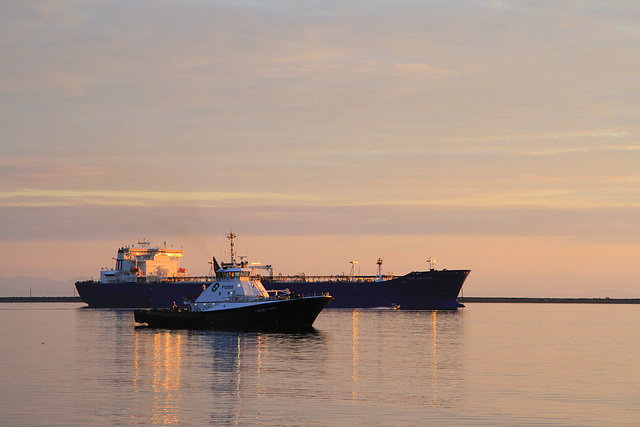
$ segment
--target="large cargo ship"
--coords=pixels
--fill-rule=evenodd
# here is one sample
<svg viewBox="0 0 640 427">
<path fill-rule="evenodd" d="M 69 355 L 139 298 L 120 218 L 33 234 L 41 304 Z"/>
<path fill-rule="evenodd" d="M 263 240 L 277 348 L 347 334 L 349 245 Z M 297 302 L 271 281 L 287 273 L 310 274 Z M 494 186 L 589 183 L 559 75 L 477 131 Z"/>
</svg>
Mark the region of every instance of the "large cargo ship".
<svg viewBox="0 0 640 427">
<path fill-rule="evenodd" d="M 266 289 L 274 290 L 288 290 L 301 294 L 323 294 L 328 293 L 334 297 L 331 308 L 369 308 L 415 310 L 451 310 L 464 306 L 456 300 L 471 270 L 436 270 L 432 259 L 427 260 L 430 267 L 427 271 L 415 271 L 399 276 L 382 274 L 382 259 L 377 259 L 378 274 L 374 276 L 355 275 L 355 261 L 352 261 L 352 271 L 347 275 L 325 276 L 310 276 L 300 275 L 292 276 L 274 275 L 271 265 L 261 266 L 242 259 L 241 264 L 242 268 L 250 268 L 254 275 L 259 276 Z M 210 276 L 190 277 L 185 269 L 179 266 L 184 250 L 164 247 L 152 247 L 148 241 L 144 240 L 135 245 L 119 248 L 115 268 L 101 270 L 100 281 L 85 281 L 75 283 L 81 299 L 91 307 L 116 308 L 169 308 L 175 304 L 186 308 L 185 299 L 196 298 L 215 278 L 216 271 L 221 268 L 213 258 Z M 235 234 L 231 232 L 228 236 L 233 250 Z"/>
</svg>

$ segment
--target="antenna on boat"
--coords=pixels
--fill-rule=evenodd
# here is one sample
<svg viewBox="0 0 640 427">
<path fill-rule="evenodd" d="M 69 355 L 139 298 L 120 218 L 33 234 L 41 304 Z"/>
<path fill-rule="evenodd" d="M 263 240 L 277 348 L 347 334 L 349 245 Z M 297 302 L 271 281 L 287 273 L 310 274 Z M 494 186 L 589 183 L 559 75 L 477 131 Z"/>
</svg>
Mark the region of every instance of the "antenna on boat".
<svg viewBox="0 0 640 427">
<path fill-rule="evenodd" d="M 431 257 L 426 261 L 428 262 L 430 266 L 430 270 L 432 271 L 434 270 L 434 266 L 436 262 L 436 260 Z"/>
<path fill-rule="evenodd" d="M 232 266 L 236 267 L 235 257 L 234 244 L 234 240 L 237 236 L 232 230 L 230 233 L 225 236 L 230 240 L 231 254 L 231 260 Z"/>
</svg>

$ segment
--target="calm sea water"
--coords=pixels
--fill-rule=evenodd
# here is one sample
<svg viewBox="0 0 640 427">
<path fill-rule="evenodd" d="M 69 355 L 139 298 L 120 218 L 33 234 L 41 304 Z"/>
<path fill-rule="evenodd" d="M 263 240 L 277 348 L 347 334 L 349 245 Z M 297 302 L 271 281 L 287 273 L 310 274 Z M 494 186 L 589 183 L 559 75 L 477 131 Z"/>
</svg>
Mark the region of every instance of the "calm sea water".
<svg viewBox="0 0 640 427">
<path fill-rule="evenodd" d="M 432 425 L 638 425 L 640 421 L 640 305 L 472 304 L 456 312 L 416 312 L 325 309 L 315 323 L 315 334 L 237 333 L 214 331 L 172 331 L 135 328 L 132 311 L 86 309 L 83 304 L 13 303 L 0 304 L 0 426 L 108 425 Z"/>
</svg>

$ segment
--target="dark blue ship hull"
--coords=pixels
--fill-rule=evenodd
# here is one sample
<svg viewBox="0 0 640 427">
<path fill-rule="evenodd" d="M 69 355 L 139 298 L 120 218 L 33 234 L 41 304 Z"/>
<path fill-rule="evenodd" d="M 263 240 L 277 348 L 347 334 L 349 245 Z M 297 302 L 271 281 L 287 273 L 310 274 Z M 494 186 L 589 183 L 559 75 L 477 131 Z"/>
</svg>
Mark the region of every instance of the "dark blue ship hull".
<svg viewBox="0 0 640 427">
<path fill-rule="evenodd" d="M 167 281 L 146 283 L 104 283 L 92 281 L 76 282 L 76 288 L 79 295 L 85 303 L 94 308 L 171 308 L 175 302 L 180 308 L 185 308 L 183 300 L 190 296 L 194 299 L 202 292 L 203 287 L 211 283 L 203 281 L 188 282 L 184 281 L 171 282 Z"/>
<path fill-rule="evenodd" d="M 405 310 L 452 310 L 464 306 L 456 301 L 463 284 L 471 270 L 429 270 L 431 271 L 415 272 L 388 280 L 376 281 L 359 280 L 355 278 L 350 280 L 314 281 L 281 281 L 275 278 L 271 281 L 267 278 L 262 278 L 265 288 L 282 289 L 287 288 L 294 292 L 303 294 L 328 293 L 334 297 L 331 308 L 399 308 Z"/>
<path fill-rule="evenodd" d="M 464 282 L 470 272 L 469 270 L 432 270 L 420 272 L 412 272 L 406 275 L 387 280 L 379 281 L 361 278 L 337 278 L 333 280 L 317 281 L 285 279 L 263 277 L 262 281 L 266 289 L 271 290 L 289 289 L 303 295 L 315 294 L 320 295 L 327 293 L 334 297 L 331 308 L 389 308 L 398 307 L 404 310 L 451 310 L 464 306 L 456 300 Z M 101 308 L 170 308 L 175 303 L 180 307 L 184 307 L 183 300 L 189 296 L 195 298 L 209 282 L 202 281 L 190 282 L 112 283 L 106 284 L 92 281 L 76 282 L 76 287 L 80 296 L 90 307 Z"/>
</svg>

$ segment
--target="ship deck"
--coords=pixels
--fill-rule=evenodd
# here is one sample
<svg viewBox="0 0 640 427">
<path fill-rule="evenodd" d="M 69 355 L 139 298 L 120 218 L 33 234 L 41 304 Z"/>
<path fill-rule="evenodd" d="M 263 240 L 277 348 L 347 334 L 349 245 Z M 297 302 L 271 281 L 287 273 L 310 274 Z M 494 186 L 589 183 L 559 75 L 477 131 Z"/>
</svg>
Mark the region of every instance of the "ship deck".
<svg viewBox="0 0 640 427">
<path fill-rule="evenodd" d="M 392 280 L 398 276 L 393 275 L 373 276 L 361 276 L 341 275 L 319 276 L 296 275 L 294 276 L 263 276 L 259 278 L 268 283 L 293 283 L 322 282 L 368 282 Z"/>
</svg>

